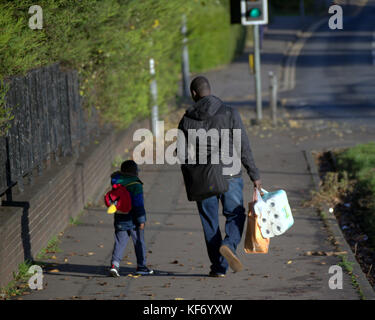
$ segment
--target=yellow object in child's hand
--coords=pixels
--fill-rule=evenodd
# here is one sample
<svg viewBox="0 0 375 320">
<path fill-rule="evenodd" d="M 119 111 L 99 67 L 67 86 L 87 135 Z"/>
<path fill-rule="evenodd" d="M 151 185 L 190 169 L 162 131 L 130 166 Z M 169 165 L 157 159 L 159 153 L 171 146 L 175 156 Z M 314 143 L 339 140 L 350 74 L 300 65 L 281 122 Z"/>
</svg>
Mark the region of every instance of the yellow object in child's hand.
<svg viewBox="0 0 375 320">
<path fill-rule="evenodd" d="M 108 208 L 107 213 L 110 214 L 114 214 L 117 210 L 116 206 L 113 204 Z"/>
</svg>

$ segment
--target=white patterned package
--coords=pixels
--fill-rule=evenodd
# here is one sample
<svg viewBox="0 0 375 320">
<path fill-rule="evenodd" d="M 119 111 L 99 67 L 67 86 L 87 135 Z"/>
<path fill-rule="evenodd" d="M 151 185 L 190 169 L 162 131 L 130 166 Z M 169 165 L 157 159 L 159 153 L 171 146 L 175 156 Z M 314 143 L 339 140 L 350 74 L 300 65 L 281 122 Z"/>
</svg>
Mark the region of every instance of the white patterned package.
<svg viewBox="0 0 375 320">
<path fill-rule="evenodd" d="M 263 238 L 269 238 L 280 235 L 284 233 L 294 224 L 294 220 L 292 214 L 288 201 L 286 193 L 284 190 L 278 190 L 274 192 L 268 192 L 262 189 L 264 194 L 262 198 L 259 192 L 257 189 L 257 193 L 258 201 L 255 203 L 254 208 L 255 214 L 259 217 L 258 221 L 261 231 Z"/>
</svg>

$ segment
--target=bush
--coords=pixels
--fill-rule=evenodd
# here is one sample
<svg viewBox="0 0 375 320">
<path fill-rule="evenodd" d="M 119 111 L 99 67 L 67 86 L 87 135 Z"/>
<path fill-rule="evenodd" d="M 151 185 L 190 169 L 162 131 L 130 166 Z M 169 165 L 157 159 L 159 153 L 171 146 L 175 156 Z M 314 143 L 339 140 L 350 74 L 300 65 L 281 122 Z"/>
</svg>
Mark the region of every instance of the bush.
<svg viewBox="0 0 375 320">
<path fill-rule="evenodd" d="M 30 0 L 15 0 L 1 3 L 0 30 L 0 54 L 2 58 L 0 66 L 0 81 L 16 74 L 25 74 L 28 70 L 60 61 L 64 67 L 78 69 L 81 79 L 80 93 L 84 98 L 85 106 L 98 108 L 104 121 L 108 121 L 120 127 L 126 126 L 135 119 L 149 116 L 149 59 L 154 58 L 156 63 L 158 87 L 158 103 L 163 113 L 169 100 L 176 96 L 181 67 L 182 36 L 180 32 L 182 15 L 186 14 L 188 20 L 190 65 L 193 72 L 199 72 L 231 61 L 242 45 L 245 32 L 243 27 L 230 25 L 228 0 L 206 0 L 202 1 L 168 0 L 44 0 L 37 1 L 43 10 L 43 30 L 32 30 L 28 28 L 28 8 L 35 3 Z M 6 123 L 12 118 L 1 103 L 0 124 Z"/>
</svg>

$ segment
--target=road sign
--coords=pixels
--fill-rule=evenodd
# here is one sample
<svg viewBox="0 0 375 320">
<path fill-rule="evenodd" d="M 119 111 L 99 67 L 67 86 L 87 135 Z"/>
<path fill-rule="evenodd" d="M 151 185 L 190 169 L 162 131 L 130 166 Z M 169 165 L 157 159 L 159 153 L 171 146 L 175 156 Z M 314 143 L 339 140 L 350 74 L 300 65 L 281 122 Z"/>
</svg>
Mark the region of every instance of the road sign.
<svg viewBox="0 0 375 320">
<path fill-rule="evenodd" d="M 241 0 L 241 25 L 251 25 L 268 24 L 268 5 L 267 0 Z"/>
</svg>

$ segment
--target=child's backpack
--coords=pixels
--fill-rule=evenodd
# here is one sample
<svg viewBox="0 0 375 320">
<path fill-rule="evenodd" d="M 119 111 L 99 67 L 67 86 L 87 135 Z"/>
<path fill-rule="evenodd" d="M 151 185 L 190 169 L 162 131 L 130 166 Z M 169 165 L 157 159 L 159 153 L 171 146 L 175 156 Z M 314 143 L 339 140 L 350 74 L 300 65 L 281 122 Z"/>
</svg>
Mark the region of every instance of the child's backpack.
<svg viewBox="0 0 375 320">
<path fill-rule="evenodd" d="M 129 213 L 132 207 L 130 194 L 126 187 L 120 184 L 113 184 L 112 186 L 112 190 L 106 193 L 104 198 L 105 204 L 108 208 L 107 214 L 112 214 L 116 212 L 118 213 L 122 213 L 124 214 Z"/>
</svg>

